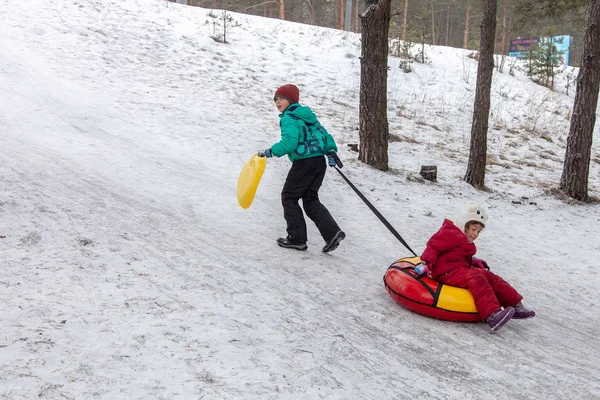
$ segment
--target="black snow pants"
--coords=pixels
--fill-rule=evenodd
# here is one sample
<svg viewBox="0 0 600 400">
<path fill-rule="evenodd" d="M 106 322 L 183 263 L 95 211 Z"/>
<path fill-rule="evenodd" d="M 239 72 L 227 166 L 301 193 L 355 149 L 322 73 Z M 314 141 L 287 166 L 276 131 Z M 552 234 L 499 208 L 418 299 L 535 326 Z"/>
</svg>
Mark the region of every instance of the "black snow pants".
<svg viewBox="0 0 600 400">
<path fill-rule="evenodd" d="M 284 184 L 281 195 L 289 240 L 294 243 L 307 243 L 307 229 L 302 210 L 297 202 L 302 199 L 304 210 L 306 214 L 315 224 L 324 240 L 329 241 L 340 229 L 328 210 L 319 200 L 318 193 L 323 181 L 327 167 L 326 159 L 323 155 L 294 161 Z"/>
</svg>

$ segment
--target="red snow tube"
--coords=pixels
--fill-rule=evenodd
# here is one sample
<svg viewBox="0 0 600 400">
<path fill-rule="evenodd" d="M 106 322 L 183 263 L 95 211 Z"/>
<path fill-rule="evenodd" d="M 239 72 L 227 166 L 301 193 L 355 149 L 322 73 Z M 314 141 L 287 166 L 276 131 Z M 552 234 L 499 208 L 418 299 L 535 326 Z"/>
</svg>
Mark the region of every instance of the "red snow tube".
<svg viewBox="0 0 600 400">
<path fill-rule="evenodd" d="M 393 263 L 388 269 L 384 277 L 384 284 L 387 291 L 395 301 L 410 310 L 429 317 L 450 321 L 467 322 L 477 322 L 481 321 L 471 293 L 466 289 L 459 288 L 443 284 L 424 276 L 419 278 L 413 268 L 421 262 L 419 257 L 403 258 Z"/>
</svg>

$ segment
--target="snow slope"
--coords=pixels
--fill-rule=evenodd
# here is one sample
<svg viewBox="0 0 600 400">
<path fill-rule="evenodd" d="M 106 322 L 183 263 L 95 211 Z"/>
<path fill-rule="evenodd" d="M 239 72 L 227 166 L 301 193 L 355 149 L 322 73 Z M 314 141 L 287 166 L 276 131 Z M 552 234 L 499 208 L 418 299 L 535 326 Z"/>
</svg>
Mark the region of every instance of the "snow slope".
<svg viewBox="0 0 600 400">
<path fill-rule="evenodd" d="M 389 86 L 390 133 L 403 140 L 390 143 L 390 173 L 382 173 L 360 163 L 346 144 L 357 143 L 360 39 L 355 34 L 237 14 L 226 45 L 213 40 L 214 20 L 207 10 L 154 0 L 4 0 L 0 12 L 0 396 L 5 399 L 417 399 L 600 399 L 600 373 L 598 241 L 599 206 L 562 201 L 550 194 L 560 178 L 573 92 L 549 92 L 522 75 L 495 74 L 490 125 L 487 191 L 477 191 L 464 183 L 477 64 L 461 50 L 439 47 L 428 49 L 431 65 L 416 65 L 415 73 L 403 74 L 396 58 L 390 57 Z M 290 163 L 285 159 L 270 159 L 253 206 L 245 211 L 238 207 L 234 189 L 240 169 L 251 155 L 278 140 L 278 119 L 271 95 L 283 83 L 295 83 L 301 88 L 301 101 L 314 109 L 338 142 L 345 172 L 419 253 L 445 217 L 452 218 L 469 201 L 487 205 L 491 220 L 478 242 L 479 255 L 525 296 L 526 304 L 539 313 L 532 321 L 513 321 L 494 336 L 484 324 L 463 324 L 432 320 L 396 305 L 383 288 L 382 275 L 393 260 L 409 254 L 332 169 L 320 195 L 349 237 L 330 256 L 319 252 L 324 242 L 309 222 L 309 250 L 302 253 L 278 248 L 274 240 L 286 233 L 278 196 Z M 600 196 L 598 140 L 594 141 L 590 174 L 590 195 Z M 439 165 L 438 184 L 417 182 L 419 166 L 428 163 Z"/>
</svg>

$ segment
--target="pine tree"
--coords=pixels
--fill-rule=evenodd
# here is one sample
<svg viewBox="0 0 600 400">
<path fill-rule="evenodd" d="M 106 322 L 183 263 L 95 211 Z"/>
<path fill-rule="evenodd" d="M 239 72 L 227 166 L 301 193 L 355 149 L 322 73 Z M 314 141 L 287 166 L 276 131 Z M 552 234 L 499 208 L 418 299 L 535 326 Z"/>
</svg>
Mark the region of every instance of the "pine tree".
<svg viewBox="0 0 600 400">
<path fill-rule="evenodd" d="M 481 23 L 480 54 L 477 75 L 476 91 L 472 125 L 471 132 L 470 151 L 467 171 L 465 177 L 465 181 L 475 187 L 480 189 L 484 188 L 485 178 L 485 170 L 487 154 L 487 137 L 490 103 L 491 87 L 494 65 L 494 52 L 497 6 L 497 0 L 484 0 L 483 19 Z"/>
<path fill-rule="evenodd" d="M 554 78 L 556 74 L 556 70 L 564 64 L 564 54 L 557 50 L 557 44 L 562 43 L 563 38 L 557 39 L 553 36 L 541 37 L 537 45 L 532 47 L 531 52 L 529 74 L 535 78 L 542 85 L 552 89 L 554 88 Z"/>
<path fill-rule="evenodd" d="M 578 200 L 589 201 L 588 188 L 589 171 L 593 133 L 596 119 L 596 113 L 600 84 L 600 0 L 589 0 L 588 14 L 583 47 L 583 53 L 578 77 L 572 118 L 568 137 L 563 170 L 559 187 L 569 196 Z"/>
<path fill-rule="evenodd" d="M 359 160 L 385 172 L 389 169 L 388 160 L 388 147 L 389 131 L 387 115 L 387 99 L 388 37 L 391 14 L 391 0 L 366 0 L 366 8 L 361 17 L 362 33 L 361 75 L 360 92 L 359 121 L 360 128 L 359 133 L 360 139 Z"/>
<path fill-rule="evenodd" d="M 564 165 L 559 187 L 564 193 L 576 200 L 589 201 L 588 189 L 589 169 L 591 157 L 591 150 L 600 85 L 600 0 L 519 0 L 517 10 L 524 18 L 531 20 L 537 16 L 552 17 L 561 17 L 570 12 L 576 12 L 587 5 L 587 16 L 585 26 L 582 30 L 583 34 L 583 46 L 579 73 L 576 82 L 576 93 L 565 155 Z"/>
</svg>

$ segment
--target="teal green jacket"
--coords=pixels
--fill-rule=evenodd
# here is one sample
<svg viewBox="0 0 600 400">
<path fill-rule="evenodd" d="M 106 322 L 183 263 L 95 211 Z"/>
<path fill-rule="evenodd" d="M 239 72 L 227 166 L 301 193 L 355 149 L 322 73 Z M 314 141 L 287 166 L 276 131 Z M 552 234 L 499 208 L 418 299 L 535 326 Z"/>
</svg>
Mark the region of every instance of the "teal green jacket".
<svg viewBox="0 0 600 400">
<path fill-rule="evenodd" d="M 332 150 L 337 152 L 337 147 L 333 138 L 319 122 L 316 116 L 309 107 L 295 103 L 291 105 L 280 115 L 281 140 L 273 145 L 271 149 L 273 155 L 280 157 L 287 154 L 291 161 L 308 158 L 326 155 Z"/>
</svg>

